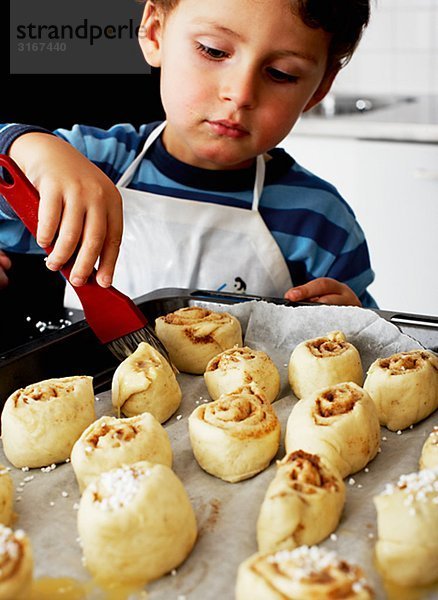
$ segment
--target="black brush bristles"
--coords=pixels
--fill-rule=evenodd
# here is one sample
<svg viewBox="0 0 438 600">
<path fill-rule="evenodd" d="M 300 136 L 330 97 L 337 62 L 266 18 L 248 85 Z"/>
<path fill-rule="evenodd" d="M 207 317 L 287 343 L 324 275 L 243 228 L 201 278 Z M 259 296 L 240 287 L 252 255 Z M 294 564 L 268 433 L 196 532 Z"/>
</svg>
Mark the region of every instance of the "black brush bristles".
<svg viewBox="0 0 438 600">
<path fill-rule="evenodd" d="M 172 366 L 167 350 L 158 338 L 153 330 L 148 325 L 140 329 L 114 340 L 106 344 L 109 349 L 118 360 L 123 361 L 136 350 L 138 346 L 141 342 L 145 342 L 149 344 L 163 356 L 169 363 Z"/>
</svg>

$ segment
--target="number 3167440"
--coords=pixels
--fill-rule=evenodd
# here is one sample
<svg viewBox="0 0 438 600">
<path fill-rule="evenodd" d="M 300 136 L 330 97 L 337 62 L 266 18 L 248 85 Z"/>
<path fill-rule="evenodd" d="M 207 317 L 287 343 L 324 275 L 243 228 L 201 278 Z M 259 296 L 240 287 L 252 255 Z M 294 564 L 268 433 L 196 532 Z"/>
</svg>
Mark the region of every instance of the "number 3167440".
<svg viewBox="0 0 438 600">
<path fill-rule="evenodd" d="M 19 52 L 63 52 L 67 50 L 67 46 L 66 42 L 58 42 L 18 42 L 17 48 Z"/>
</svg>

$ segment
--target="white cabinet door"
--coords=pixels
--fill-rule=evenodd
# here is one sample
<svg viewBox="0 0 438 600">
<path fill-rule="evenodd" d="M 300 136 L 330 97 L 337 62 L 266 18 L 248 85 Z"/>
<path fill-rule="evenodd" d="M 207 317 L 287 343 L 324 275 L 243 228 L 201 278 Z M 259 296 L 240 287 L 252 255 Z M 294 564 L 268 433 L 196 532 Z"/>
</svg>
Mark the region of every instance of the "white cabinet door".
<svg viewBox="0 0 438 600">
<path fill-rule="evenodd" d="M 438 315 L 438 145 L 417 143 L 403 143 L 380 141 L 291 135 L 280 146 L 284 147 L 301 165 L 334 184 L 352 208 L 365 233 L 369 245 L 372 264 L 376 274 L 375 282 L 369 289 L 382 309 Z"/>
</svg>

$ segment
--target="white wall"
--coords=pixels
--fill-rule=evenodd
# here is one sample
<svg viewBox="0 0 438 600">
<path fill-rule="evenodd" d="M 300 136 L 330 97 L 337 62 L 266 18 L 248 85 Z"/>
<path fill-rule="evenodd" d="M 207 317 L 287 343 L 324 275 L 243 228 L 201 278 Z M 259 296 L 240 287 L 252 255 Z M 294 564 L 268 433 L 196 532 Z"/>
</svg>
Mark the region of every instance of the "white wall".
<svg viewBox="0 0 438 600">
<path fill-rule="evenodd" d="M 349 65 L 340 72 L 333 88 L 335 92 L 353 93 L 438 94 L 438 0 L 372 0 L 372 14 L 370 24 L 363 37 L 361 43 Z"/>
</svg>

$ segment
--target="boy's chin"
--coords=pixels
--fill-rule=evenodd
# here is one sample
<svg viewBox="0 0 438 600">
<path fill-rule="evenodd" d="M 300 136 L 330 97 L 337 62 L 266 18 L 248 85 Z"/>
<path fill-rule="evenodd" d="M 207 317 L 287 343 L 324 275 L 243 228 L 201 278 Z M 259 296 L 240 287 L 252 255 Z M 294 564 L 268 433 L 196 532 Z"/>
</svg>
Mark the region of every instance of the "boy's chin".
<svg viewBox="0 0 438 600">
<path fill-rule="evenodd" d="M 215 153 L 210 153 L 199 155 L 196 166 L 210 170 L 235 170 L 247 168 L 254 164 L 255 158 L 253 157 L 247 158 L 233 154 Z"/>
</svg>

